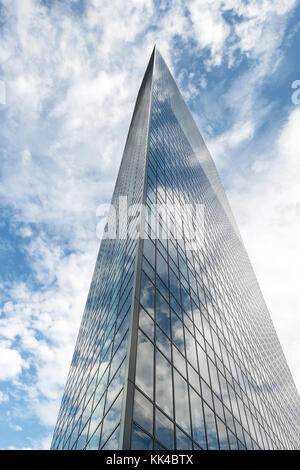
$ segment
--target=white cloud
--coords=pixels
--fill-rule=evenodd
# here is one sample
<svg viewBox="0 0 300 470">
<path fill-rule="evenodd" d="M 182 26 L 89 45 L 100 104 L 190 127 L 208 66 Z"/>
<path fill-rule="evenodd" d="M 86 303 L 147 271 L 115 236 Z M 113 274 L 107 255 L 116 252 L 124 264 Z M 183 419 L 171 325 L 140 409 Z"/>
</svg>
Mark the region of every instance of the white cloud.
<svg viewBox="0 0 300 470">
<path fill-rule="evenodd" d="M 193 26 L 193 34 L 199 48 L 208 48 L 211 55 L 211 60 L 210 65 L 220 65 L 222 61 L 225 41 L 230 33 L 230 26 L 223 18 L 222 13 L 221 2 L 211 0 L 201 1 L 202 2 L 195 1 L 191 2 L 189 6 L 190 15 Z"/>
<path fill-rule="evenodd" d="M 5 105 L 6 103 L 6 89 L 5 84 L 1 79 L 0 82 L 0 105 Z"/>
<path fill-rule="evenodd" d="M 0 380 L 11 380 L 16 378 L 21 372 L 23 367 L 27 368 L 28 366 L 27 362 L 24 360 L 18 350 L 11 348 L 9 342 L 3 340 L 0 344 Z"/>
<path fill-rule="evenodd" d="M 48 433 L 45 437 L 41 437 L 40 439 L 30 439 L 32 443 L 32 447 L 27 446 L 21 447 L 12 446 L 8 446 L 8 450 L 49 450 L 51 444 L 52 438 L 52 433 Z"/>
<path fill-rule="evenodd" d="M 220 135 L 216 138 L 208 142 L 208 146 L 219 169 L 220 170 L 228 166 L 228 158 L 230 154 L 230 150 L 237 147 L 242 144 L 246 141 L 252 138 L 254 131 L 253 123 L 250 120 L 245 122 L 237 123 L 229 130 Z"/>
<path fill-rule="evenodd" d="M 10 424 L 9 427 L 14 430 L 17 431 L 22 431 L 22 426 L 18 425 L 16 425 Z"/>
<path fill-rule="evenodd" d="M 40 291 L 34 291 L 24 284 L 17 284 L 11 288 L 10 295 L 13 300 L 4 304 L 4 315 L 0 320 L 0 338 L 6 338 L 6 343 L 0 344 L 0 380 L 7 380 L 17 379 L 24 367 L 30 365 L 35 368 L 35 375 L 30 383 L 17 380 L 14 385 L 25 392 L 25 399 L 32 414 L 37 415 L 42 423 L 47 426 L 53 426 L 57 417 L 60 395 L 65 381 L 86 299 L 88 289 L 96 256 L 97 243 L 88 245 L 85 253 L 78 253 L 67 256 L 57 252 L 52 259 L 49 253 L 54 248 L 50 245 L 47 253 L 43 244 L 47 241 L 38 239 L 31 241 L 29 252 L 34 270 L 36 266 L 37 278 L 44 282 L 44 288 Z M 17 341 L 19 349 L 26 355 L 26 362 L 22 360 L 19 352 L 11 349 L 10 344 Z M 47 284 L 47 279 L 52 279 L 51 283 Z M 25 411 L 19 410 L 17 414 Z"/>
<path fill-rule="evenodd" d="M 31 237 L 33 234 L 33 233 L 30 227 L 28 226 L 24 226 L 20 228 L 19 231 L 22 237 L 27 238 L 27 237 Z"/>
<path fill-rule="evenodd" d="M 0 404 L 3 403 L 5 403 L 9 401 L 9 397 L 8 394 L 4 393 L 1 390 L 0 393 Z"/>
</svg>

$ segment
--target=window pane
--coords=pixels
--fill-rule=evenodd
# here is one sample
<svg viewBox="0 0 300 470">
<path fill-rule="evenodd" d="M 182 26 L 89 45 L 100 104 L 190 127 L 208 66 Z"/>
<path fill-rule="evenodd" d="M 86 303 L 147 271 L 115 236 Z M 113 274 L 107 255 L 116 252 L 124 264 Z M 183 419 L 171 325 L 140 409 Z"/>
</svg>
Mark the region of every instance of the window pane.
<svg viewBox="0 0 300 470">
<path fill-rule="evenodd" d="M 229 430 L 228 435 L 229 435 L 230 447 L 231 450 L 238 450 L 238 445 L 236 436 L 230 431 Z"/>
<path fill-rule="evenodd" d="M 204 449 L 206 449 L 206 444 L 205 431 L 203 414 L 202 407 L 202 400 L 199 395 L 190 388 L 191 409 L 192 419 L 193 435 L 193 439 Z"/>
<path fill-rule="evenodd" d="M 154 267 L 155 263 L 155 247 L 153 243 L 150 239 L 145 239 L 144 242 L 143 252 L 146 257 L 152 266 Z"/>
<path fill-rule="evenodd" d="M 198 328 L 201 333 L 203 332 L 201 316 L 201 313 L 199 309 L 193 309 L 194 319 L 195 326 Z"/>
<path fill-rule="evenodd" d="M 156 346 L 161 350 L 159 351 L 163 352 L 166 357 L 171 361 L 171 343 L 169 339 L 157 325 L 156 327 Z"/>
<path fill-rule="evenodd" d="M 185 359 L 181 353 L 174 347 L 173 348 L 173 361 L 174 365 L 185 378 L 186 378 L 186 363 Z"/>
<path fill-rule="evenodd" d="M 154 349 L 153 345 L 140 330 L 138 336 L 137 362 L 136 369 L 136 383 L 141 389 L 146 394 L 151 398 L 153 397 L 153 375 L 154 353 Z"/>
<path fill-rule="evenodd" d="M 112 432 L 116 427 L 120 420 L 121 413 L 122 397 L 123 393 L 120 393 L 120 394 L 108 412 L 103 421 L 103 424 L 101 440 L 101 447 L 105 444 L 107 439 Z"/>
<path fill-rule="evenodd" d="M 91 416 L 89 432 L 89 439 L 91 436 L 95 431 L 102 419 L 105 399 L 105 395 L 103 395 L 100 401 L 96 406 Z M 98 439 L 99 441 L 99 436 Z"/>
<path fill-rule="evenodd" d="M 115 431 L 114 431 L 112 435 L 108 440 L 106 444 L 102 448 L 102 450 L 116 450 L 118 449 L 119 441 L 120 426 L 119 425 Z"/>
<path fill-rule="evenodd" d="M 172 382 L 171 365 L 163 356 L 157 349 L 156 351 L 156 402 L 169 416 L 173 417 L 173 410 L 172 387 Z"/>
<path fill-rule="evenodd" d="M 186 350 L 186 355 L 187 359 L 194 367 L 194 368 L 198 369 L 197 359 L 196 352 L 196 343 L 194 338 L 188 330 L 186 327 L 185 330 Z"/>
<path fill-rule="evenodd" d="M 99 426 L 96 431 L 91 438 L 88 443 L 86 447 L 87 450 L 98 450 L 99 446 L 100 433 L 101 431 L 102 425 L 99 425 Z"/>
<path fill-rule="evenodd" d="M 132 430 L 132 443 L 131 448 L 134 450 L 152 450 L 153 446 L 153 440 L 139 428 L 135 425 L 133 425 Z"/>
<path fill-rule="evenodd" d="M 176 449 L 179 450 L 192 450 L 192 442 L 190 438 L 183 433 L 180 429 L 176 427 Z"/>
<path fill-rule="evenodd" d="M 175 345 L 180 349 L 183 354 L 184 352 L 184 340 L 183 329 L 183 325 L 181 321 L 175 313 L 172 313 L 171 317 L 172 327 L 172 340 Z"/>
<path fill-rule="evenodd" d="M 172 422 L 164 415 L 157 409 L 155 411 L 155 427 L 156 439 L 160 441 L 167 449 L 174 449 L 174 426 Z"/>
<path fill-rule="evenodd" d="M 141 302 L 144 308 L 146 308 L 149 313 L 153 316 L 154 312 L 154 287 L 152 283 L 149 278 L 148 278 L 144 272 L 142 272 L 141 284 L 140 299 Z"/>
<path fill-rule="evenodd" d="M 143 428 L 151 434 L 153 433 L 153 406 L 151 402 L 142 394 L 137 390 L 135 390 L 134 405 L 134 420 L 138 422 Z"/>
<path fill-rule="evenodd" d="M 158 324 L 167 335 L 170 336 L 170 319 L 169 306 L 165 299 L 162 296 L 157 290 L 156 292 L 156 321 Z"/>
<path fill-rule="evenodd" d="M 75 448 L 77 450 L 82 450 L 86 444 L 87 436 L 88 425 L 86 425 L 84 429 L 81 433 L 77 441 Z"/>
<path fill-rule="evenodd" d="M 155 272 L 153 268 L 149 262 L 144 258 L 143 257 L 143 261 L 142 268 L 143 270 L 152 281 L 155 282 Z"/>
<path fill-rule="evenodd" d="M 180 286 L 179 281 L 176 275 L 174 274 L 173 270 L 170 269 L 169 274 L 170 272 L 170 290 L 176 299 L 180 302 Z"/>
<path fill-rule="evenodd" d="M 182 303 L 183 309 L 188 313 L 192 312 L 191 311 L 191 306 L 190 297 L 186 290 L 182 287 L 181 289 Z"/>
<path fill-rule="evenodd" d="M 185 380 L 174 370 L 174 382 L 175 404 L 175 411 L 176 421 L 179 426 L 185 431 L 189 434 L 191 433 L 190 422 L 190 418 L 188 398 L 188 393 L 187 384 Z"/>
<path fill-rule="evenodd" d="M 194 388 L 199 394 L 200 392 L 200 385 L 199 376 L 197 372 L 195 371 L 193 367 L 191 367 L 188 363 L 188 375 L 189 379 L 188 380 L 189 382 Z"/>
<path fill-rule="evenodd" d="M 215 419 L 214 414 L 210 408 L 204 403 L 204 408 L 205 420 L 207 439 L 208 445 L 208 449 L 218 449 L 218 441 L 216 429 Z"/>
<path fill-rule="evenodd" d="M 199 367 L 200 375 L 209 385 L 210 383 L 208 369 L 206 353 L 205 352 L 198 344 L 197 347 L 198 357 L 199 363 Z"/>
<path fill-rule="evenodd" d="M 213 362 L 209 359 L 208 360 L 210 375 L 212 389 L 216 392 L 219 397 L 220 395 L 220 390 L 219 386 L 218 375 L 217 370 Z"/>
<path fill-rule="evenodd" d="M 168 285 L 168 266 L 164 258 L 160 255 L 159 251 L 157 251 L 156 265 L 156 269 L 157 273 L 166 285 L 167 287 Z"/>
<path fill-rule="evenodd" d="M 166 448 L 161 445 L 156 441 L 155 440 L 154 449 L 157 450 L 166 450 L 164 449 Z"/>
<path fill-rule="evenodd" d="M 122 388 L 124 384 L 125 368 L 125 361 L 124 361 L 117 372 L 108 388 L 107 395 L 106 404 L 105 408 L 108 409 L 115 398 L 118 394 Z"/>
<path fill-rule="evenodd" d="M 149 338 L 153 340 L 154 336 L 154 323 L 150 316 L 146 313 L 146 311 L 141 308 L 140 307 L 139 320 L 139 325 L 143 330 L 149 337 Z"/>
<path fill-rule="evenodd" d="M 220 448 L 221 450 L 225 450 L 229 449 L 228 439 L 227 434 L 226 428 L 223 422 L 218 418 L 216 418 L 217 422 L 218 433 L 219 439 Z"/>
</svg>

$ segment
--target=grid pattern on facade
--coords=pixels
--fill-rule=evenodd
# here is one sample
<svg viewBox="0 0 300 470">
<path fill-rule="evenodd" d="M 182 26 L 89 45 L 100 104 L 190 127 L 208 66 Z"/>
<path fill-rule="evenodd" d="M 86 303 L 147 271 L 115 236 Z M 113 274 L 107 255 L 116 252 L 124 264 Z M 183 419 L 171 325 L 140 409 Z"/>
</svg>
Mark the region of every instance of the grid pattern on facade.
<svg viewBox="0 0 300 470">
<path fill-rule="evenodd" d="M 166 239 L 170 228 L 158 210 L 155 217 L 156 227 L 146 221 L 141 224 L 148 239 L 102 240 L 92 282 L 52 443 L 53 449 L 268 449 L 299 448 L 299 398 L 283 353 L 214 164 L 170 73 L 159 52 L 154 49 L 137 100 L 112 201 L 118 210 L 118 196 L 127 195 L 130 203 L 145 202 L 153 215 L 153 204 L 162 204 L 172 208 L 168 216 L 172 223 L 172 238 Z M 177 210 L 186 203 L 203 204 L 205 217 L 203 237 L 196 240 L 197 249 L 189 249 L 191 234 L 202 229 L 193 217 L 182 219 Z M 176 228 L 183 233 L 182 241 L 175 238 Z"/>
<path fill-rule="evenodd" d="M 144 243 L 140 292 L 140 302 L 135 394 L 131 445 L 133 449 L 274 449 L 299 447 L 299 431 L 296 420 L 299 401 L 291 376 L 248 258 L 239 236 L 207 177 L 196 158 L 193 150 L 174 113 L 174 83 L 161 57 L 157 53 L 153 96 L 147 176 L 147 205 L 156 204 L 181 205 L 191 202 L 199 202 L 205 205 L 205 230 L 204 245 L 194 252 L 186 248 L 193 221 L 183 227 L 186 240 L 165 239 L 169 228 L 157 215 L 157 234 L 146 224 L 145 229 L 149 237 Z M 174 216 L 173 227 L 179 219 Z M 172 219 L 171 213 L 166 220 Z"/>
</svg>

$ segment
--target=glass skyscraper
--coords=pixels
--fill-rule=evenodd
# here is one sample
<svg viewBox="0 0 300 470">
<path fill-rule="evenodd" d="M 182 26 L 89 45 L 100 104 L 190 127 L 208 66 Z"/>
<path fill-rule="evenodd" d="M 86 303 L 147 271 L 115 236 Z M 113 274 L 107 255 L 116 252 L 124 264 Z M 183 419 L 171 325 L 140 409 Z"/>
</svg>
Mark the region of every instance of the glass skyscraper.
<svg viewBox="0 0 300 470">
<path fill-rule="evenodd" d="M 126 237 L 106 237 L 102 240 L 52 442 L 52 449 L 300 449 L 299 421 L 300 415 L 299 397 L 277 336 L 213 161 L 186 105 L 160 53 L 154 47 L 137 99 L 112 200 L 116 213 L 122 213 L 125 197 L 129 206 L 143 204 L 147 209 L 127 228 Z M 115 221 L 118 234 L 122 231 L 123 219 L 115 218 L 114 210 L 108 215 L 107 231 L 111 221 Z M 197 205 L 203 208 L 202 224 L 195 213 L 186 209 Z M 167 217 L 159 210 L 164 206 Z"/>
</svg>

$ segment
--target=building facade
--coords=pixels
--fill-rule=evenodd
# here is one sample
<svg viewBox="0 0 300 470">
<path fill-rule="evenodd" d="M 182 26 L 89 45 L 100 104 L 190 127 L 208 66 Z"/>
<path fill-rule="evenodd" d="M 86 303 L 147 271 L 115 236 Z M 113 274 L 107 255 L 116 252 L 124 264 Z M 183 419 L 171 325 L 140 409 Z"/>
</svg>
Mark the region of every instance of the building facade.
<svg viewBox="0 0 300 470">
<path fill-rule="evenodd" d="M 109 214 L 107 228 L 114 220 L 118 234 L 124 229 L 124 220 L 114 216 L 123 212 L 124 197 L 128 206 L 143 205 L 133 223 L 126 226 L 126 237 L 106 237 L 102 240 L 52 442 L 52 449 L 300 449 L 299 425 L 300 417 L 299 397 L 277 336 L 213 161 L 186 105 L 159 51 L 154 47 L 137 99 L 112 200 L 113 211 Z M 202 208 L 202 217 L 197 216 L 195 206 Z"/>
</svg>

